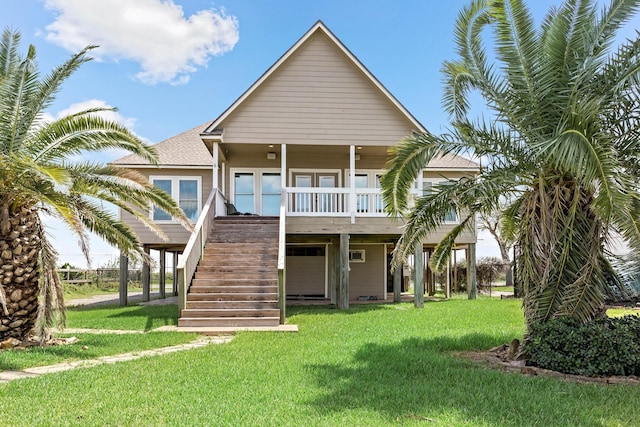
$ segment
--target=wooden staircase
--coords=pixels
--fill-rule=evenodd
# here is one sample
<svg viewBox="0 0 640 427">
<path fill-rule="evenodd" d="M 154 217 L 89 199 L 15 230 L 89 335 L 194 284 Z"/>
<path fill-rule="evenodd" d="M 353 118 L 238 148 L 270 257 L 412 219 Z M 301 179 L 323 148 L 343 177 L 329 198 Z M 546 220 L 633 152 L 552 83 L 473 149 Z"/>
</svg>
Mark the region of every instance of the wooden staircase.
<svg viewBox="0 0 640 427">
<path fill-rule="evenodd" d="M 278 245 L 278 218 L 251 216 L 217 217 L 206 243 L 203 257 L 198 266 L 187 296 L 186 308 L 181 311 L 178 325 L 188 327 L 245 327 L 278 326 L 280 314 L 278 306 L 277 265 Z"/>
</svg>

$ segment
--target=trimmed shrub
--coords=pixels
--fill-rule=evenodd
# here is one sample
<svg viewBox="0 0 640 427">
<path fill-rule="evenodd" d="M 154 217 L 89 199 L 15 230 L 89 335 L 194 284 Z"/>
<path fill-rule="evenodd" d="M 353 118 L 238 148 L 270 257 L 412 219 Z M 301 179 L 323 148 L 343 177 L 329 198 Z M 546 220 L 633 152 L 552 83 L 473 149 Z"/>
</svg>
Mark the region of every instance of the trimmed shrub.
<svg viewBox="0 0 640 427">
<path fill-rule="evenodd" d="M 531 326 L 525 346 L 525 350 L 529 357 L 527 364 L 564 373 L 588 376 L 605 376 L 618 375 L 623 376 L 640 375 L 640 316 L 631 315 L 622 317 L 597 319 L 584 324 L 570 318 L 559 318 L 543 323 Z"/>
</svg>

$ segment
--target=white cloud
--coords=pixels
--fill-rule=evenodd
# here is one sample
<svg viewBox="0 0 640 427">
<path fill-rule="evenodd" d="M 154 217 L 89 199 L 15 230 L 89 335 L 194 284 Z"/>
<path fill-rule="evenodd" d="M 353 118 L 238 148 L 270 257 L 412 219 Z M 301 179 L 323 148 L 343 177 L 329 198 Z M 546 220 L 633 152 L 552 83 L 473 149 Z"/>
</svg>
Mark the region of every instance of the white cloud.
<svg viewBox="0 0 640 427">
<path fill-rule="evenodd" d="M 112 109 L 113 107 L 103 100 L 95 99 L 91 99 L 73 104 L 67 108 L 56 113 L 57 118 L 61 118 L 65 116 L 73 114 L 89 109 Z M 103 111 L 94 114 L 107 120 L 114 121 L 131 130 L 134 128 L 136 122 L 136 118 L 126 117 L 122 116 L 118 111 Z"/>
<path fill-rule="evenodd" d="M 75 53 L 88 45 L 100 45 L 99 49 L 91 52 L 99 58 L 124 59 L 139 62 L 142 69 L 135 77 L 147 84 L 166 82 L 174 84 L 185 84 L 193 72 L 207 64 L 211 56 L 220 55 L 232 49 L 239 39 L 238 20 L 223 10 L 202 10 L 185 18 L 182 8 L 171 0 L 120 0 L 98 1 L 74 0 L 46 0 L 45 5 L 57 13 L 55 21 L 47 27 L 47 39 Z"/>
</svg>

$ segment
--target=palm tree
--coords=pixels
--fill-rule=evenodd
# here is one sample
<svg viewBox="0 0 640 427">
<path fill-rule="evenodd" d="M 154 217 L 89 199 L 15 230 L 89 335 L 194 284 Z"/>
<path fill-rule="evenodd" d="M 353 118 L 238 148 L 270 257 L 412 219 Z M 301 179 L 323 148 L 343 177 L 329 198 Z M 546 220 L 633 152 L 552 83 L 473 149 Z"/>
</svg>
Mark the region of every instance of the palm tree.
<svg viewBox="0 0 640 427">
<path fill-rule="evenodd" d="M 538 30 L 523 0 L 475 0 L 458 15 L 455 37 L 459 59 L 443 63 L 445 89 L 443 105 L 452 118 L 451 130 L 445 135 L 416 134 L 401 142 L 392 152 L 382 186 L 388 213 L 406 215 L 407 225 L 394 253 L 396 262 L 407 257 L 422 238 L 436 229 L 453 203 L 459 211 L 462 221 L 437 246 L 432 262 L 434 269 L 445 266 L 456 237 L 466 228 L 475 228 L 475 216 L 496 211 L 504 199 L 510 202 L 502 212 L 505 229 L 514 231 L 518 278 L 522 285 L 525 316 L 528 325 L 562 315 L 586 321 L 602 314 L 603 298 L 608 286 L 620 284 L 609 260 L 609 244 L 617 235 L 634 251 L 640 250 L 640 204 L 638 156 L 640 152 L 640 35 L 614 48 L 615 35 L 638 12 L 640 0 L 614 0 L 600 11 L 594 0 L 569 0 L 548 11 Z M 408 197 L 413 182 L 428 161 L 445 153 L 468 154 L 480 159 L 483 166 L 478 176 L 455 181 L 455 185 L 442 185 L 436 193 L 420 198 L 409 208 Z M 490 119 L 470 119 L 470 95 L 480 93 L 490 112 Z M 485 47 L 488 35 L 496 53 L 490 57 Z"/>
<path fill-rule="evenodd" d="M 153 229 L 158 229 L 148 217 L 148 205 L 153 203 L 177 218 L 187 227 L 192 227 L 175 202 L 165 193 L 153 187 L 142 175 L 116 167 L 89 162 L 74 162 L 68 159 L 78 154 L 115 148 L 125 149 L 153 162 L 156 158 L 155 151 L 122 126 L 98 117 L 102 109 L 90 109 L 55 120 L 45 120 L 43 113 L 51 104 L 62 83 L 81 65 L 90 60 L 88 53 L 93 47 L 89 46 L 56 68 L 47 76 L 41 77 L 37 68 L 35 47 L 30 46 L 25 57 L 19 54 L 20 34 L 5 29 L 0 42 L 0 261 L 0 313 L 0 341 L 10 337 L 25 340 L 38 323 L 38 333 L 43 340 L 53 324 L 64 325 L 64 305 L 60 281 L 56 271 L 57 254 L 43 227 L 42 214 L 62 219 L 78 237 L 85 256 L 89 259 L 88 232 L 93 232 L 132 257 L 144 256 L 139 243 L 133 232 L 112 213 L 103 209 L 101 201 L 105 201 L 128 211 Z"/>
</svg>

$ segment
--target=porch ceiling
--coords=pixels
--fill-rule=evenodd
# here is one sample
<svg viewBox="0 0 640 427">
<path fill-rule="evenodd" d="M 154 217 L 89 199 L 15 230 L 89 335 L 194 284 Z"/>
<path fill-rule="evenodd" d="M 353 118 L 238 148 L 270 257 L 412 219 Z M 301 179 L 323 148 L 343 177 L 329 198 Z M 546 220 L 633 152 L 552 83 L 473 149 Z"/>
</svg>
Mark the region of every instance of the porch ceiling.
<svg viewBox="0 0 640 427">
<path fill-rule="evenodd" d="M 335 160 L 336 158 L 349 159 L 350 146 L 346 145 L 298 145 L 286 144 L 287 159 L 305 158 L 317 160 Z M 243 144 L 221 143 L 220 147 L 225 157 L 230 161 L 234 161 L 241 157 L 246 157 L 249 152 L 252 157 L 266 158 L 268 152 L 275 152 L 279 160 L 281 153 L 281 144 Z M 361 156 L 359 161 L 369 163 L 373 162 L 380 163 L 382 167 L 386 162 L 388 149 L 392 147 L 380 146 L 366 146 L 356 146 L 355 152 Z M 361 167 L 356 160 L 356 169 Z"/>
</svg>

